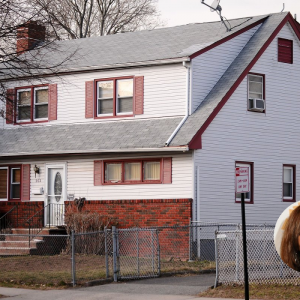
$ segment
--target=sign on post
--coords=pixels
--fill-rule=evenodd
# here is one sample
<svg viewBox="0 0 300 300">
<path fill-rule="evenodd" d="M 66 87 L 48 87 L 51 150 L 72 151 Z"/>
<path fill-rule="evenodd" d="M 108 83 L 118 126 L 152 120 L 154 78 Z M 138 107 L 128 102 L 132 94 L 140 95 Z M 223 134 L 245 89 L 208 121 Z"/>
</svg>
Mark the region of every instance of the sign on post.
<svg viewBox="0 0 300 300">
<path fill-rule="evenodd" d="M 249 167 L 236 167 L 236 193 L 246 193 L 250 191 L 249 172 Z"/>
</svg>

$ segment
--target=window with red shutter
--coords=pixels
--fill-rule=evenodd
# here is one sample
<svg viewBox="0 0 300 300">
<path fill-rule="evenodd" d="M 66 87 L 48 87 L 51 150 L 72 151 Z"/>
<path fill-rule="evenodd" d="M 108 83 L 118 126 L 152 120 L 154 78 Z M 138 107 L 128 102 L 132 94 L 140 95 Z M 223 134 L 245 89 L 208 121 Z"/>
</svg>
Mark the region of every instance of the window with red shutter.
<svg viewBox="0 0 300 300">
<path fill-rule="evenodd" d="M 291 40 L 280 38 L 278 38 L 278 62 L 288 63 L 289 64 L 293 64 L 293 41 Z"/>
<path fill-rule="evenodd" d="M 91 81 L 86 82 L 86 118 L 90 118 L 94 116 L 96 118 L 126 117 L 143 114 L 144 106 L 144 76 L 129 76 L 127 77 L 123 77 L 99 79 L 95 80 L 95 82 Z"/>
<path fill-rule="evenodd" d="M 125 184 L 151 184 L 155 183 L 162 184 L 172 184 L 172 158 L 154 158 L 152 159 L 133 159 L 123 160 L 101 161 L 94 161 L 94 185 L 98 185 Z"/>
</svg>

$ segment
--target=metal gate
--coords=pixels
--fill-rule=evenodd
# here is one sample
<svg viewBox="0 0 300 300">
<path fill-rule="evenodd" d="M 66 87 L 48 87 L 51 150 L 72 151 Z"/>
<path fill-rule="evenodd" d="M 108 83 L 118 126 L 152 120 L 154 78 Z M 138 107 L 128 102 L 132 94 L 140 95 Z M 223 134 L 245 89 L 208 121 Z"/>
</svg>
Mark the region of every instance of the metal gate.
<svg viewBox="0 0 300 300">
<path fill-rule="evenodd" d="M 129 229 L 116 229 L 114 226 L 112 231 L 113 243 L 113 258 L 114 280 L 123 279 L 134 279 L 156 277 L 160 276 L 160 257 L 159 248 L 158 231 L 154 229 L 135 228 Z"/>
</svg>

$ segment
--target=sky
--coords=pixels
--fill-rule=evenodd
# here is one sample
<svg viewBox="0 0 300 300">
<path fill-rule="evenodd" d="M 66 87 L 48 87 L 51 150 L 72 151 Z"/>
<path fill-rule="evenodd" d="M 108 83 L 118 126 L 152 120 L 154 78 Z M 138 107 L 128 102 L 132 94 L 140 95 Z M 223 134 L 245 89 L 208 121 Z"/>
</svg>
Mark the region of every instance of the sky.
<svg viewBox="0 0 300 300">
<path fill-rule="evenodd" d="M 201 3 L 201 0 L 158 0 L 158 9 L 161 13 L 161 17 L 166 27 L 193 23 L 197 23 L 215 21 L 221 20 L 216 12 L 211 12 L 209 8 Z M 293 16 L 297 13 L 297 19 L 300 23 L 300 0 L 220 0 L 220 5 L 222 8 L 222 15 L 228 19 L 268 14 L 281 12 L 283 8 L 283 3 L 285 3 L 285 7 L 284 11 L 290 11 Z M 205 3 L 210 5 L 214 0 L 205 0 Z"/>
</svg>

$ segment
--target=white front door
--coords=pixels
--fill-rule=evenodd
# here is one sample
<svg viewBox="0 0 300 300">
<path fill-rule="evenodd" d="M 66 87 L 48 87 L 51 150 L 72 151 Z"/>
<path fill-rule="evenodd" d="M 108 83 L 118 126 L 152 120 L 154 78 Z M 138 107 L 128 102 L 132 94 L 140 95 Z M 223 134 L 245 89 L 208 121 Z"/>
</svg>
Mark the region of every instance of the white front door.
<svg viewBox="0 0 300 300">
<path fill-rule="evenodd" d="M 64 203 L 66 195 L 65 184 L 65 167 L 57 165 L 58 166 L 47 166 L 47 201 L 46 205 L 47 205 L 45 212 L 46 221 L 46 225 L 55 226 L 59 226 L 64 225 Z"/>
</svg>

